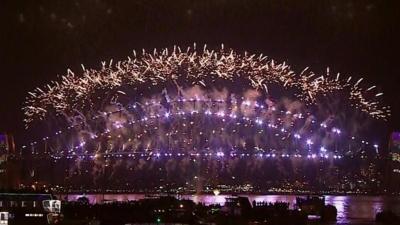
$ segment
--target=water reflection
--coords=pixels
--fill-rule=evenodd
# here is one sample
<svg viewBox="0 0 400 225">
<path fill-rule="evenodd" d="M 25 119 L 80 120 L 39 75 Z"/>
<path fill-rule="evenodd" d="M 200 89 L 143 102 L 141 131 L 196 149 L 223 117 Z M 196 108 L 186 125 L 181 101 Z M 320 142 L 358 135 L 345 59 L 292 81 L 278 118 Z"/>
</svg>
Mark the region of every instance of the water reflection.
<svg viewBox="0 0 400 225">
<path fill-rule="evenodd" d="M 333 205 L 338 209 L 337 223 L 340 224 L 356 223 L 371 222 L 374 220 L 376 213 L 385 209 L 389 209 L 397 213 L 400 213 L 400 197 L 372 196 L 331 196 L 327 195 L 325 198 L 325 203 Z M 86 196 L 92 204 L 104 202 L 104 200 L 109 201 L 132 201 L 144 199 L 146 195 L 142 194 L 91 194 Z M 287 202 L 292 209 L 295 205 L 297 196 L 293 195 L 241 195 L 248 197 L 251 203 L 252 201 L 260 202 Z M 207 205 L 216 204 L 224 205 L 227 197 L 231 197 L 231 195 L 209 195 L 205 194 L 203 195 L 180 195 L 174 196 L 183 199 L 188 199 L 192 200 L 196 203 L 202 203 Z M 58 197 L 74 201 L 83 195 L 64 195 Z"/>
<path fill-rule="evenodd" d="M 338 223 L 348 223 L 356 221 L 362 222 L 363 221 L 370 221 L 374 220 L 376 213 L 385 209 L 389 209 L 398 213 L 400 212 L 400 199 L 391 197 L 379 196 L 326 196 L 325 203 L 333 205 L 338 209 Z"/>
</svg>

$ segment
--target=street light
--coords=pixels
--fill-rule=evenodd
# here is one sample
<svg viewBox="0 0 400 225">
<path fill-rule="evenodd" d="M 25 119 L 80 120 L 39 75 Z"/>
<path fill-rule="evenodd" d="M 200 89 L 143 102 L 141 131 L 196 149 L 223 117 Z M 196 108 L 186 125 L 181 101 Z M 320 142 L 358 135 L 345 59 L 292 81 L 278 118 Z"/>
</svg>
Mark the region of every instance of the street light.
<svg viewBox="0 0 400 225">
<path fill-rule="evenodd" d="M 374 144 L 373 147 L 374 147 L 377 154 L 379 154 L 379 149 L 378 151 L 379 145 L 378 144 Z"/>
</svg>

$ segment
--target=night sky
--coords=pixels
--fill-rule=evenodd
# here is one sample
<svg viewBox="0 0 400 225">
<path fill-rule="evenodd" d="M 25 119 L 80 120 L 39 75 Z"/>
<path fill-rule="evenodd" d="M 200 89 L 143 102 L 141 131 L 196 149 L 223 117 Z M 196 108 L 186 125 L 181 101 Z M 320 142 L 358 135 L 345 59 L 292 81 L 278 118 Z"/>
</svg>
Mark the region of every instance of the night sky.
<svg viewBox="0 0 400 225">
<path fill-rule="evenodd" d="M 199 45 L 206 44 L 211 47 L 219 47 L 222 42 L 229 48 L 256 53 L 262 53 L 280 61 L 287 61 L 297 73 L 308 66 L 317 73 L 323 73 L 328 65 L 333 72 L 358 77 L 365 77 L 371 84 L 375 84 L 385 93 L 384 102 L 393 107 L 392 119 L 387 123 L 388 131 L 400 129 L 400 108 L 399 39 L 400 6 L 389 1 L 304 1 L 216 0 L 212 1 L 206 0 L 189 1 L 177 0 L 170 1 L 160 0 L 121 1 L 117 0 L 86 0 L 14 1 L 0 3 L 1 28 L 0 35 L 0 97 L 0 130 L 15 134 L 18 142 L 23 142 L 22 138 L 27 132 L 23 128 L 21 107 L 27 92 L 52 80 L 57 79 L 57 75 L 65 74 L 68 67 L 75 71 L 81 71 L 80 64 L 84 64 L 86 68 L 99 68 L 101 60 L 124 59 L 134 50 L 160 48 L 176 45 L 185 46 L 192 45 L 194 41 Z"/>
</svg>

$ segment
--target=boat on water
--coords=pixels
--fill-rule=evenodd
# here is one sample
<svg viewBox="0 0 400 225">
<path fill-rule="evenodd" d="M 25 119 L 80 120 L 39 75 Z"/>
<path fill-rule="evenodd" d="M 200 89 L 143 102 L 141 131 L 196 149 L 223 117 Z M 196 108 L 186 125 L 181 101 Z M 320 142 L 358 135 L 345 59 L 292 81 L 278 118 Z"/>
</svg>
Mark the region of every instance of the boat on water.
<svg viewBox="0 0 400 225">
<path fill-rule="evenodd" d="M 307 215 L 310 220 L 317 220 L 332 221 L 336 220 L 337 214 L 337 210 L 334 206 L 328 205 L 325 204 L 325 197 L 323 196 L 308 196 L 304 197 L 297 197 L 296 200 L 296 206 L 300 212 L 301 211 Z"/>
<path fill-rule="evenodd" d="M 54 199 L 51 194 L 43 193 L 0 193 L 0 224 L 3 225 L 22 224 L 20 225 L 31 224 L 59 224 L 62 218 L 61 211 L 61 201 Z"/>
<path fill-rule="evenodd" d="M 296 200 L 296 204 L 299 209 L 303 212 L 310 215 L 320 215 L 320 214 L 322 210 L 325 205 L 325 197 L 323 196 L 308 196 L 306 197 L 297 197 Z"/>
</svg>

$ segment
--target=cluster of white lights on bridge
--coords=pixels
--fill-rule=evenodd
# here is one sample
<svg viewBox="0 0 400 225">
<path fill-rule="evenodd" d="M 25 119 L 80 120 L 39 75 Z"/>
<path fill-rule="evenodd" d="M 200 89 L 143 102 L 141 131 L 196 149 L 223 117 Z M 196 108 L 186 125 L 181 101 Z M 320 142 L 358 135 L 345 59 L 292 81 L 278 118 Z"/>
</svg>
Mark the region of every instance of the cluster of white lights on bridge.
<svg viewBox="0 0 400 225">
<path fill-rule="evenodd" d="M 98 154 L 73 154 L 65 156 L 56 155 L 52 155 L 52 159 L 60 159 L 64 158 L 69 159 L 78 159 L 85 160 L 83 159 L 91 160 L 103 158 L 105 159 L 110 158 L 145 158 L 149 159 L 174 158 L 180 158 L 189 157 L 194 159 L 199 158 L 207 159 L 208 158 L 218 158 L 222 159 L 229 158 L 249 158 L 249 157 L 261 159 L 285 158 L 292 159 L 298 158 L 315 159 L 340 159 L 344 157 L 342 155 L 334 154 L 308 154 L 304 155 L 300 154 L 289 154 L 267 153 L 241 153 L 233 152 L 227 153 L 221 152 L 211 153 L 213 152 L 197 153 L 156 152 L 150 151 L 152 152 L 138 152 L 130 153 L 122 152 Z"/>
</svg>

